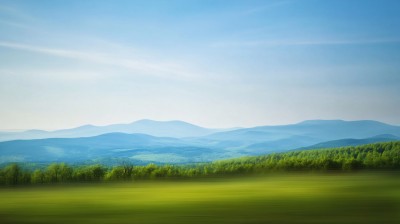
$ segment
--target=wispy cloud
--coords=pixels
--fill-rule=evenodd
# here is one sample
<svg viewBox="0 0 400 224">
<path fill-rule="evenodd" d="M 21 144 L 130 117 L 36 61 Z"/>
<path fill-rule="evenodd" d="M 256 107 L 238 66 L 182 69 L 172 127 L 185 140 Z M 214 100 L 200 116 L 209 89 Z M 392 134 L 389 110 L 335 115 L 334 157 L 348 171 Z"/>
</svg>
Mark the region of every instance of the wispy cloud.
<svg viewBox="0 0 400 224">
<path fill-rule="evenodd" d="M 30 22 L 36 22 L 37 20 L 38 19 L 34 17 L 25 12 L 18 8 L 4 5 L 0 5 L 0 11 L 3 15 L 7 15 L 9 17 L 14 19 L 15 20 Z"/>
<path fill-rule="evenodd" d="M 31 29 L 31 27 L 21 23 L 11 21 L 1 20 L 0 19 L 0 24 L 1 24 L 13 27 L 25 29 Z"/>
<path fill-rule="evenodd" d="M 112 48 L 101 52 L 97 51 L 91 51 L 62 48 L 54 48 L 41 45 L 24 44 L 17 41 L 5 41 L 0 40 L 0 47 L 23 51 L 35 52 L 41 54 L 50 55 L 56 57 L 77 60 L 88 63 L 93 63 L 113 67 L 127 71 L 127 73 L 137 75 L 146 75 L 161 78 L 176 80 L 189 80 L 200 77 L 193 70 L 186 67 L 180 62 L 175 62 L 159 60 L 137 54 L 133 55 L 131 50 L 126 50 L 122 53 L 121 49 L 127 49 L 127 46 L 119 46 L 119 44 L 107 42 L 106 45 Z M 39 33 L 43 36 L 54 36 L 55 34 L 43 28 L 43 21 L 37 18 L 15 6 L 5 5 L 0 5 L 0 13 L 6 17 L 0 19 L 0 25 L 26 30 L 30 32 L 35 32 L 35 35 Z M 80 34 L 77 42 L 82 39 L 83 34 Z M 100 43 L 103 49 L 105 43 Z M 77 38 L 72 35 L 72 38 Z"/>
<path fill-rule="evenodd" d="M 359 40 L 290 40 L 262 41 L 231 41 L 217 42 L 210 45 L 213 47 L 270 47 L 285 46 L 320 45 L 346 45 L 375 44 L 396 43 L 400 43 L 400 39 L 361 39 Z"/>
<path fill-rule="evenodd" d="M 196 78 L 197 75 L 189 71 L 181 65 L 177 63 L 170 63 L 156 62 L 134 58 L 120 57 L 117 55 L 109 54 L 101 52 L 89 52 L 65 49 L 51 48 L 17 43 L 0 41 L 0 47 L 8 48 L 18 50 L 34 52 L 63 58 L 67 58 L 87 62 L 104 65 L 113 66 L 127 70 L 136 74 L 143 74 L 150 75 L 162 78 L 173 79 L 189 79 Z"/>
</svg>

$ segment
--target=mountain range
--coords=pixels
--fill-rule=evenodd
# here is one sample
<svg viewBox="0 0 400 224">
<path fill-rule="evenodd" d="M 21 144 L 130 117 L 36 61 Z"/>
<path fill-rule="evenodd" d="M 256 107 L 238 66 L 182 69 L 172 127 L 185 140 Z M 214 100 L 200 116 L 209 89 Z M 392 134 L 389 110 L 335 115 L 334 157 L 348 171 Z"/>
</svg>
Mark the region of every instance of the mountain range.
<svg viewBox="0 0 400 224">
<path fill-rule="evenodd" d="M 129 162 L 138 164 L 155 163 L 187 163 L 204 162 L 249 155 L 256 155 L 297 149 L 301 150 L 315 148 L 337 147 L 387 141 L 395 141 L 400 140 L 400 127 L 370 120 L 353 121 L 333 120 L 310 120 L 295 124 L 271 126 L 261 126 L 249 128 L 224 129 L 210 129 L 197 126 L 181 121 L 163 121 L 141 120 L 128 124 L 119 124 L 104 126 L 97 126 L 87 125 L 76 128 L 54 131 L 29 130 L 31 131 L 0 133 L 0 163 L 17 162 L 58 162 L 81 163 L 87 162 L 112 164 L 123 162 Z"/>
<path fill-rule="evenodd" d="M 25 139 L 63 138 L 67 138 L 88 137 L 117 132 L 130 134 L 135 133 L 139 133 L 146 134 L 158 137 L 172 137 L 179 138 L 186 137 L 203 136 L 220 131 L 224 131 L 227 129 L 211 129 L 205 128 L 181 121 L 158 121 L 143 119 L 127 124 L 115 124 L 103 126 L 86 125 L 70 129 L 65 129 L 53 131 L 35 130 L 30 130 L 19 132 L 0 132 L 0 141 L 18 140 Z"/>
</svg>

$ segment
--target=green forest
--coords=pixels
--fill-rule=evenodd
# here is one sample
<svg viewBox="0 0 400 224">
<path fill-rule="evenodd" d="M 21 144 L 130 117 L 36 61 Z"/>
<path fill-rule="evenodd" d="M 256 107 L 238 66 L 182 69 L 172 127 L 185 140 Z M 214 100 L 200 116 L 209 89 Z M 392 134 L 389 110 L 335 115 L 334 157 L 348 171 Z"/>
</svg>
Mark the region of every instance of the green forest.
<svg viewBox="0 0 400 224">
<path fill-rule="evenodd" d="M 218 161 L 210 163 L 183 165 L 161 165 L 151 164 L 144 166 L 138 166 L 129 164 L 112 167 L 103 166 L 99 164 L 95 165 L 73 166 L 63 163 L 57 163 L 51 164 L 44 168 L 35 170 L 24 168 L 17 164 L 9 164 L 0 170 L 0 185 L 6 186 L 36 184 L 57 183 L 92 182 L 115 181 L 150 179 L 183 178 L 223 176 L 251 174 L 260 174 L 283 171 L 342 171 L 365 170 L 396 170 L 400 169 L 400 142 L 379 143 L 353 147 L 348 147 L 328 149 L 302 150 L 271 154 L 261 156 L 245 157 L 235 159 Z"/>
</svg>

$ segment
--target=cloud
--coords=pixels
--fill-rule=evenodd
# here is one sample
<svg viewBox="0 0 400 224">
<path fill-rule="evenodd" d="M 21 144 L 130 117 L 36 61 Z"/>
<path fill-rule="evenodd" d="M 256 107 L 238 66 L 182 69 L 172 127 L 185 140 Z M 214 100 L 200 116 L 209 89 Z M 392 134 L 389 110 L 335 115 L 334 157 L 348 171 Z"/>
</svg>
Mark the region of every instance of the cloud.
<svg viewBox="0 0 400 224">
<path fill-rule="evenodd" d="M 140 73 L 155 76 L 160 78 L 177 79 L 183 80 L 196 78 L 198 76 L 192 72 L 186 71 L 188 70 L 178 63 L 168 63 L 156 62 L 134 58 L 120 57 L 117 55 L 113 55 L 101 52 L 89 52 L 63 49 L 42 47 L 17 43 L 0 41 L 0 47 L 3 47 L 18 50 L 27 51 L 49 55 L 63 58 L 67 58 L 87 62 L 104 65 L 113 66 L 127 70 L 131 72 Z"/>
<path fill-rule="evenodd" d="M 191 70 L 183 66 L 181 62 L 171 62 L 170 60 L 167 62 L 148 58 L 141 55 L 136 56 L 132 54 L 130 49 L 128 55 L 122 55 L 122 48 L 127 49 L 126 46 L 119 46 L 119 44 L 107 42 L 106 44 L 112 48 L 104 51 L 104 43 L 100 43 L 104 52 L 93 52 L 60 48 L 53 48 L 44 46 L 25 44 L 15 41 L 12 42 L 0 40 L 0 47 L 23 51 L 33 52 L 41 54 L 49 55 L 61 58 L 66 58 L 85 62 L 114 67 L 127 71 L 129 74 L 142 75 L 147 75 L 155 77 L 176 80 L 191 80 L 201 77 Z M 41 28 L 43 24 L 41 20 L 18 8 L 13 6 L 4 5 L 0 5 L 0 13 L 7 16 L 4 18 L 0 18 L 0 25 L 28 30 L 29 31 L 39 32 L 43 36 L 55 35 Z M 79 38 L 81 39 L 83 35 L 79 34 Z M 74 39 L 76 37 L 72 36 L 70 38 Z M 124 50 L 125 54 L 128 51 Z"/>
<path fill-rule="evenodd" d="M 319 45 L 350 45 L 371 44 L 375 44 L 396 43 L 400 43 L 400 39 L 361 39 L 359 40 L 290 40 L 284 41 L 286 40 L 268 41 L 239 41 L 217 42 L 210 45 L 213 47 L 267 47 L 288 46 L 296 46 Z"/>
<path fill-rule="evenodd" d="M 12 21 L 0 20 L 0 24 L 2 24 L 8 26 L 19 28 L 26 29 L 33 29 L 29 26 L 25 25 L 21 23 L 13 22 Z"/>
<path fill-rule="evenodd" d="M 37 18 L 33 17 L 17 8 L 3 5 L 0 5 L 0 11 L 3 15 L 7 15 L 9 18 L 13 18 L 13 20 L 16 20 L 28 22 L 37 22 Z"/>
</svg>

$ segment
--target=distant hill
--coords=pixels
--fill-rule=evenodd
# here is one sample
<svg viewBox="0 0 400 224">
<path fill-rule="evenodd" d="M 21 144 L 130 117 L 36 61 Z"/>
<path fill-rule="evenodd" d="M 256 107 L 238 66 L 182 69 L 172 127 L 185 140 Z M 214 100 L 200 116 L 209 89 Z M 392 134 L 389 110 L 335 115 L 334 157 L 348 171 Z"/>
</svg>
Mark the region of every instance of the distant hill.
<svg viewBox="0 0 400 224">
<path fill-rule="evenodd" d="M 189 144 L 179 139 L 174 138 L 158 137 L 142 134 L 111 133 L 92 137 L 70 138 L 57 138 L 30 140 L 19 140 L 0 142 L 0 163 L 15 162 L 68 162 L 72 163 L 81 162 L 94 161 L 98 160 L 106 163 L 119 158 L 134 163 L 140 164 L 152 162 L 159 163 L 182 163 L 211 161 L 217 159 L 229 158 L 235 156 L 240 156 L 240 154 L 236 154 L 220 149 L 211 149 Z"/>
<path fill-rule="evenodd" d="M 310 120 L 295 124 L 272 126 L 262 126 L 250 128 L 245 128 L 231 131 L 214 133 L 197 139 L 212 146 L 217 146 L 235 150 L 245 150 L 249 152 L 261 153 L 266 152 L 281 151 L 305 147 L 323 142 L 341 139 L 362 139 L 385 134 L 389 135 L 400 136 L 400 127 L 387 124 L 375 121 L 366 120 L 354 121 L 332 120 Z"/>
<path fill-rule="evenodd" d="M 181 121 L 171 121 L 163 122 L 147 120 L 142 120 L 129 124 L 119 124 L 99 127 L 88 125 L 76 128 L 51 132 L 36 130 L 27 131 L 19 138 L 46 138 L 40 139 L 4 141 L 0 143 L 0 163 L 23 161 L 62 161 L 77 162 L 97 160 L 107 163 L 113 160 L 123 159 L 136 163 L 179 163 L 202 162 L 247 155 L 258 155 L 297 149 L 322 148 L 350 146 L 379 142 L 385 142 L 399 139 L 400 133 L 400 127 L 372 121 L 312 120 L 290 125 L 263 126 L 226 131 L 203 128 Z"/>
<path fill-rule="evenodd" d="M 323 142 L 313 145 L 305 147 L 299 148 L 300 150 L 309 149 L 331 148 L 334 148 L 348 146 L 356 146 L 374 143 L 383 142 L 397 141 L 400 140 L 400 137 L 399 137 L 392 135 L 380 135 L 369 138 L 361 139 L 350 139 L 352 138 L 335 140 L 324 142 Z"/>
<path fill-rule="evenodd" d="M 173 137 L 177 138 L 202 136 L 224 130 L 210 129 L 205 128 L 181 121 L 155 121 L 144 119 L 146 120 L 141 120 L 128 124 L 116 124 L 104 126 L 100 126 L 86 125 L 75 128 L 52 131 L 32 130 L 21 132 L 0 132 L 0 141 L 18 140 L 25 139 L 34 139 L 57 138 L 66 138 L 89 137 L 109 133 L 113 133 L 115 132 L 132 134 L 133 133 L 138 133 L 161 137 Z"/>
</svg>

